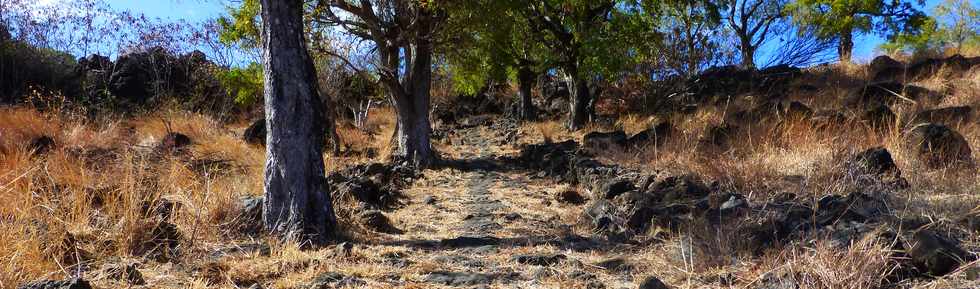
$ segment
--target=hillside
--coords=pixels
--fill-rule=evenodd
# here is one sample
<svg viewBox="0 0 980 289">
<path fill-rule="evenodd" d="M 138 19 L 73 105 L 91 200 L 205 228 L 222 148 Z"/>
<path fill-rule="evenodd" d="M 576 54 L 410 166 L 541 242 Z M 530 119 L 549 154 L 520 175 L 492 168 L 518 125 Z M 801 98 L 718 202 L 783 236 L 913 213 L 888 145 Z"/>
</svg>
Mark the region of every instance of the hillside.
<svg viewBox="0 0 980 289">
<path fill-rule="evenodd" d="M 0 288 L 59 288 L 55 281 L 81 277 L 94 288 L 666 288 L 764 288 L 974 288 L 980 286 L 976 252 L 980 252 L 980 184 L 976 160 L 980 160 L 980 67 L 976 58 L 951 57 L 909 65 L 880 57 L 867 66 L 820 66 L 801 70 L 785 67 L 750 73 L 732 68 L 711 70 L 679 84 L 677 96 L 660 100 L 647 111 L 633 110 L 636 99 L 611 93 L 598 104 L 598 121 L 583 130 L 569 133 L 560 117 L 562 88 L 534 97 L 543 119 L 525 122 L 513 119 L 510 88 L 476 98 L 437 99 L 433 142 L 442 159 L 433 168 L 418 172 L 387 159 L 396 113 L 386 105 L 371 111 L 364 126 L 340 125 L 341 154 L 326 157 L 327 179 L 343 232 L 328 247 L 284 242 L 263 232 L 261 223 L 264 147 L 242 139 L 250 123 L 220 120 L 180 109 L 121 117 L 85 117 L 73 111 L 19 105 L 0 108 L 0 226 Z"/>
</svg>

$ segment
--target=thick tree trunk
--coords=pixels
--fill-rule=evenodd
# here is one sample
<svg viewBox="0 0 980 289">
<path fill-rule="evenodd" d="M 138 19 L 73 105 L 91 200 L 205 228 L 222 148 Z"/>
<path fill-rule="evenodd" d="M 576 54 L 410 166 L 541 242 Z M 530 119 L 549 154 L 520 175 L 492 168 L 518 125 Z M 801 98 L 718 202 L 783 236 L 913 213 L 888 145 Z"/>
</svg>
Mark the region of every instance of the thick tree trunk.
<svg viewBox="0 0 980 289">
<path fill-rule="evenodd" d="M 432 53 L 433 49 L 431 39 L 425 35 L 418 35 L 406 56 L 408 60 L 408 75 L 404 78 L 406 83 L 399 85 L 395 81 L 389 89 L 398 114 L 394 139 L 396 146 L 393 157 L 405 159 L 421 169 L 432 164 L 436 157 L 431 146 L 430 103 Z M 431 18 L 422 16 L 417 22 L 419 31 L 429 31 Z"/>
<path fill-rule="evenodd" d="M 322 108 L 318 94 L 314 67 L 305 45 L 302 17 L 302 1 L 262 0 L 264 81 L 265 107 L 267 130 L 267 159 L 265 169 L 264 188 L 265 198 L 263 218 L 266 228 L 272 233 L 289 240 L 323 243 L 332 235 L 337 225 L 329 193 L 324 187 L 323 138 Z"/>
<path fill-rule="evenodd" d="M 854 44 L 853 41 L 853 32 L 851 28 L 847 28 L 842 31 L 840 35 L 840 39 L 838 48 L 838 52 L 839 58 L 841 63 L 851 63 L 852 59 L 852 52 Z"/>
<path fill-rule="evenodd" d="M 537 118 L 535 108 L 533 104 L 531 92 L 536 76 L 534 72 L 528 67 L 521 67 L 518 72 L 518 76 L 519 92 L 518 90 L 520 105 L 520 118 L 523 120 L 533 120 Z"/>
<path fill-rule="evenodd" d="M 575 131 L 584 128 L 587 123 L 590 122 L 593 115 L 592 108 L 592 99 L 589 88 L 588 83 L 573 71 L 565 72 L 565 78 L 569 88 L 570 96 L 569 129 Z"/>
<path fill-rule="evenodd" d="M 429 108 L 428 92 L 423 95 L 404 95 L 394 97 L 394 101 L 397 112 L 396 122 L 396 129 L 394 137 L 394 142 L 397 148 L 393 152 L 394 157 L 406 160 L 419 167 L 425 167 L 431 164 L 434 158 L 434 154 L 430 143 L 431 127 L 429 119 Z"/>
<path fill-rule="evenodd" d="M 751 39 L 745 37 L 741 37 L 740 43 L 741 61 L 741 67 L 744 69 L 754 69 L 755 67 L 754 59 L 755 49 L 751 42 Z"/>
</svg>

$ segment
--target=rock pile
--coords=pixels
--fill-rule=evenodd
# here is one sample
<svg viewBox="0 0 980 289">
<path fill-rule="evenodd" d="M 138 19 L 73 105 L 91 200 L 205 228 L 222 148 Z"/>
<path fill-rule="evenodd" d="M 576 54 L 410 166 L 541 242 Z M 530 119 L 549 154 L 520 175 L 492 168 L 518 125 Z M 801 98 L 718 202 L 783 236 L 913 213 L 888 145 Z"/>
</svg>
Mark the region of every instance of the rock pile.
<svg viewBox="0 0 980 289">
<path fill-rule="evenodd" d="M 888 204 L 891 192 L 907 188 L 908 185 L 888 151 L 883 148 L 872 148 L 857 154 L 847 163 L 846 172 L 869 182 L 863 189 L 844 195 L 826 195 L 814 203 L 796 201 L 791 198 L 778 198 L 767 203 L 753 204 L 744 196 L 734 192 L 726 192 L 696 175 L 682 175 L 666 176 L 642 174 L 615 166 L 602 164 L 584 153 L 575 142 L 526 145 L 522 150 L 520 160 L 529 170 L 542 170 L 543 175 L 589 188 L 591 201 L 583 211 L 582 222 L 597 233 L 605 235 L 612 240 L 624 241 L 644 234 L 654 227 L 673 232 L 704 226 L 726 227 L 733 226 L 746 250 L 756 254 L 792 241 L 815 236 L 829 236 L 837 245 L 846 246 L 868 234 L 878 231 L 889 232 L 903 241 L 899 251 L 907 255 L 895 258 L 917 276 L 946 274 L 961 264 L 968 257 L 953 239 L 917 226 L 900 226 Z"/>
</svg>

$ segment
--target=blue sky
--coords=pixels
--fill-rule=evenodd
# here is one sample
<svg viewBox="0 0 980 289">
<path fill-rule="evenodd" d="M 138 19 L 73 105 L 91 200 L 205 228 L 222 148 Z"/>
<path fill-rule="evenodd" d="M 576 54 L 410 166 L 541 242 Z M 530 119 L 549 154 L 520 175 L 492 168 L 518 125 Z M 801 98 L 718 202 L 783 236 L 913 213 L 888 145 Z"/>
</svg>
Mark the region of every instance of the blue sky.
<svg viewBox="0 0 980 289">
<path fill-rule="evenodd" d="M 110 5 L 116 9 L 142 13 L 148 16 L 174 20 L 181 19 L 191 21 L 198 21 L 221 16 L 225 11 L 225 5 L 230 2 L 226 0 L 109 0 Z M 885 40 L 873 35 L 864 35 L 855 40 L 855 61 L 869 61 L 876 53 L 875 48 Z M 927 0 L 923 10 L 930 14 L 934 6 L 942 0 Z M 980 0 L 970 0 L 975 7 L 980 5 Z"/>
<path fill-rule="evenodd" d="M 151 17 L 157 17 L 167 19 L 181 19 L 191 21 L 195 21 L 204 20 L 217 17 L 225 12 L 225 3 L 231 3 L 225 0 L 108 0 L 109 4 L 114 8 L 118 10 L 128 10 L 134 12 L 139 12 Z"/>
</svg>

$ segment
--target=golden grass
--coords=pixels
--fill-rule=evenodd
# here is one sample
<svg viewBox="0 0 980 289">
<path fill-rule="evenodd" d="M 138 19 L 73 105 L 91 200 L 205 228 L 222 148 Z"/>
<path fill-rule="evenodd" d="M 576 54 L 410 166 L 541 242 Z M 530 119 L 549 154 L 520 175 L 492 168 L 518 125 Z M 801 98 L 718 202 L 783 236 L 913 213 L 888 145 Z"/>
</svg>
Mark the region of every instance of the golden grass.
<svg viewBox="0 0 980 289">
<path fill-rule="evenodd" d="M 135 260 L 151 288 L 239 288 L 249 281 L 260 282 L 266 288 L 300 288 L 327 270 L 363 279 L 367 288 L 434 288 L 423 280 L 430 271 L 461 268 L 437 260 L 442 255 L 464 255 L 496 265 L 479 270 L 521 273 L 525 277 L 539 268 L 550 273 L 538 281 L 520 280 L 512 285 L 530 288 L 587 288 L 590 281 L 570 276 L 573 271 L 595 275 L 595 281 L 614 288 L 633 286 L 647 275 L 655 275 L 677 288 L 753 288 L 770 275 L 790 277 L 802 288 L 879 288 L 890 269 L 888 246 L 866 238 L 843 250 L 819 239 L 812 245 L 792 244 L 759 257 L 744 253 L 725 231 L 649 235 L 650 243 L 618 246 L 610 249 L 575 251 L 545 244 L 503 247 L 488 256 L 471 256 L 463 250 L 423 250 L 397 242 L 456 238 L 468 210 L 470 180 L 486 176 L 494 180 L 487 193 L 507 206 L 500 213 L 520 213 L 520 220 L 504 223 L 496 236 L 517 239 L 530 236 L 592 235 L 586 226 L 580 226 L 582 207 L 554 202 L 555 193 L 573 188 L 517 172 L 484 173 L 451 169 L 429 170 L 405 192 L 408 199 L 403 208 L 385 213 L 397 227 L 407 231 L 402 236 L 357 232 L 349 234 L 355 244 L 349 255 L 339 255 L 333 246 L 311 250 L 272 239 L 243 237 L 230 226 L 242 196 L 260 195 L 265 150 L 239 141 L 244 124 L 227 125 L 200 115 L 171 110 L 132 119 L 88 121 L 62 113 L 0 107 L 0 204 L 0 288 L 10 288 L 28 280 L 66 278 L 76 274 L 79 261 L 90 267 L 83 273 L 101 289 L 127 285 L 92 271 L 109 264 Z M 902 122 L 878 132 L 856 121 L 827 127 L 802 120 L 744 125 L 728 150 L 699 150 L 698 141 L 708 126 L 717 125 L 731 113 L 752 106 L 752 102 L 702 108 L 691 117 L 626 115 L 607 126 L 596 125 L 571 133 L 559 119 L 520 124 L 517 143 L 487 148 L 455 144 L 449 139 L 437 145 L 447 157 L 464 158 L 482 150 L 490 155 L 513 154 L 519 144 L 579 140 L 588 132 L 621 129 L 632 135 L 660 121 L 672 121 L 679 132 L 663 145 L 634 151 L 613 150 L 599 154 L 601 160 L 643 170 L 673 174 L 696 173 L 726 189 L 741 193 L 760 203 L 779 193 L 790 192 L 805 197 L 850 193 L 857 184 L 841 168 L 854 153 L 877 145 L 889 149 L 912 188 L 903 198 L 908 212 L 950 225 L 980 205 L 978 172 L 931 170 L 919 166 L 904 148 Z M 395 111 L 379 107 L 362 128 L 341 125 L 338 130 L 345 152 L 360 152 L 326 157 L 328 172 L 359 162 L 381 161 L 390 153 Z M 818 93 L 793 92 L 788 99 L 800 100 L 818 110 L 841 110 L 844 97 L 867 82 L 867 70 L 860 66 L 810 68 L 801 83 L 819 86 Z M 144 246 L 154 238 L 148 234 L 161 220 L 143 207 L 164 202 L 175 202 L 180 208 L 171 221 L 182 236 L 179 255 L 169 262 L 156 259 Z M 917 110 L 952 105 L 979 105 L 980 72 L 972 71 L 961 79 L 932 78 L 919 83 L 949 95 L 940 103 L 895 109 L 904 120 Z M 150 148 L 169 131 L 185 133 L 195 141 L 186 154 L 159 156 Z M 528 253 L 562 253 L 571 259 L 546 269 L 513 263 L 510 256 Z M 253 242 L 270 244 L 271 255 L 247 254 L 213 259 L 215 248 Z M 942 279 L 915 281 L 910 287 L 941 288 L 969 287 L 962 271 Z M 43 156 L 31 157 L 26 144 L 41 134 L 54 138 L 57 147 Z M 954 126 L 974 148 L 974 159 L 980 159 L 980 125 L 967 123 Z M 593 264 L 616 256 L 625 258 L 635 269 L 624 273 L 603 270 Z M 385 262 L 387 253 L 404 253 L 410 264 L 403 268 Z M 966 249 L 980 248 L 980 237 L 970 236 L 965 242 Z M 501 133 L 483 129 L 473 136 L 495 138 Z M 421 203 L 429 195 L 438 199 L 436 206 Z M 377 152 L 373 158 L 363 153 L 369 149 Z"/>
</svg>

